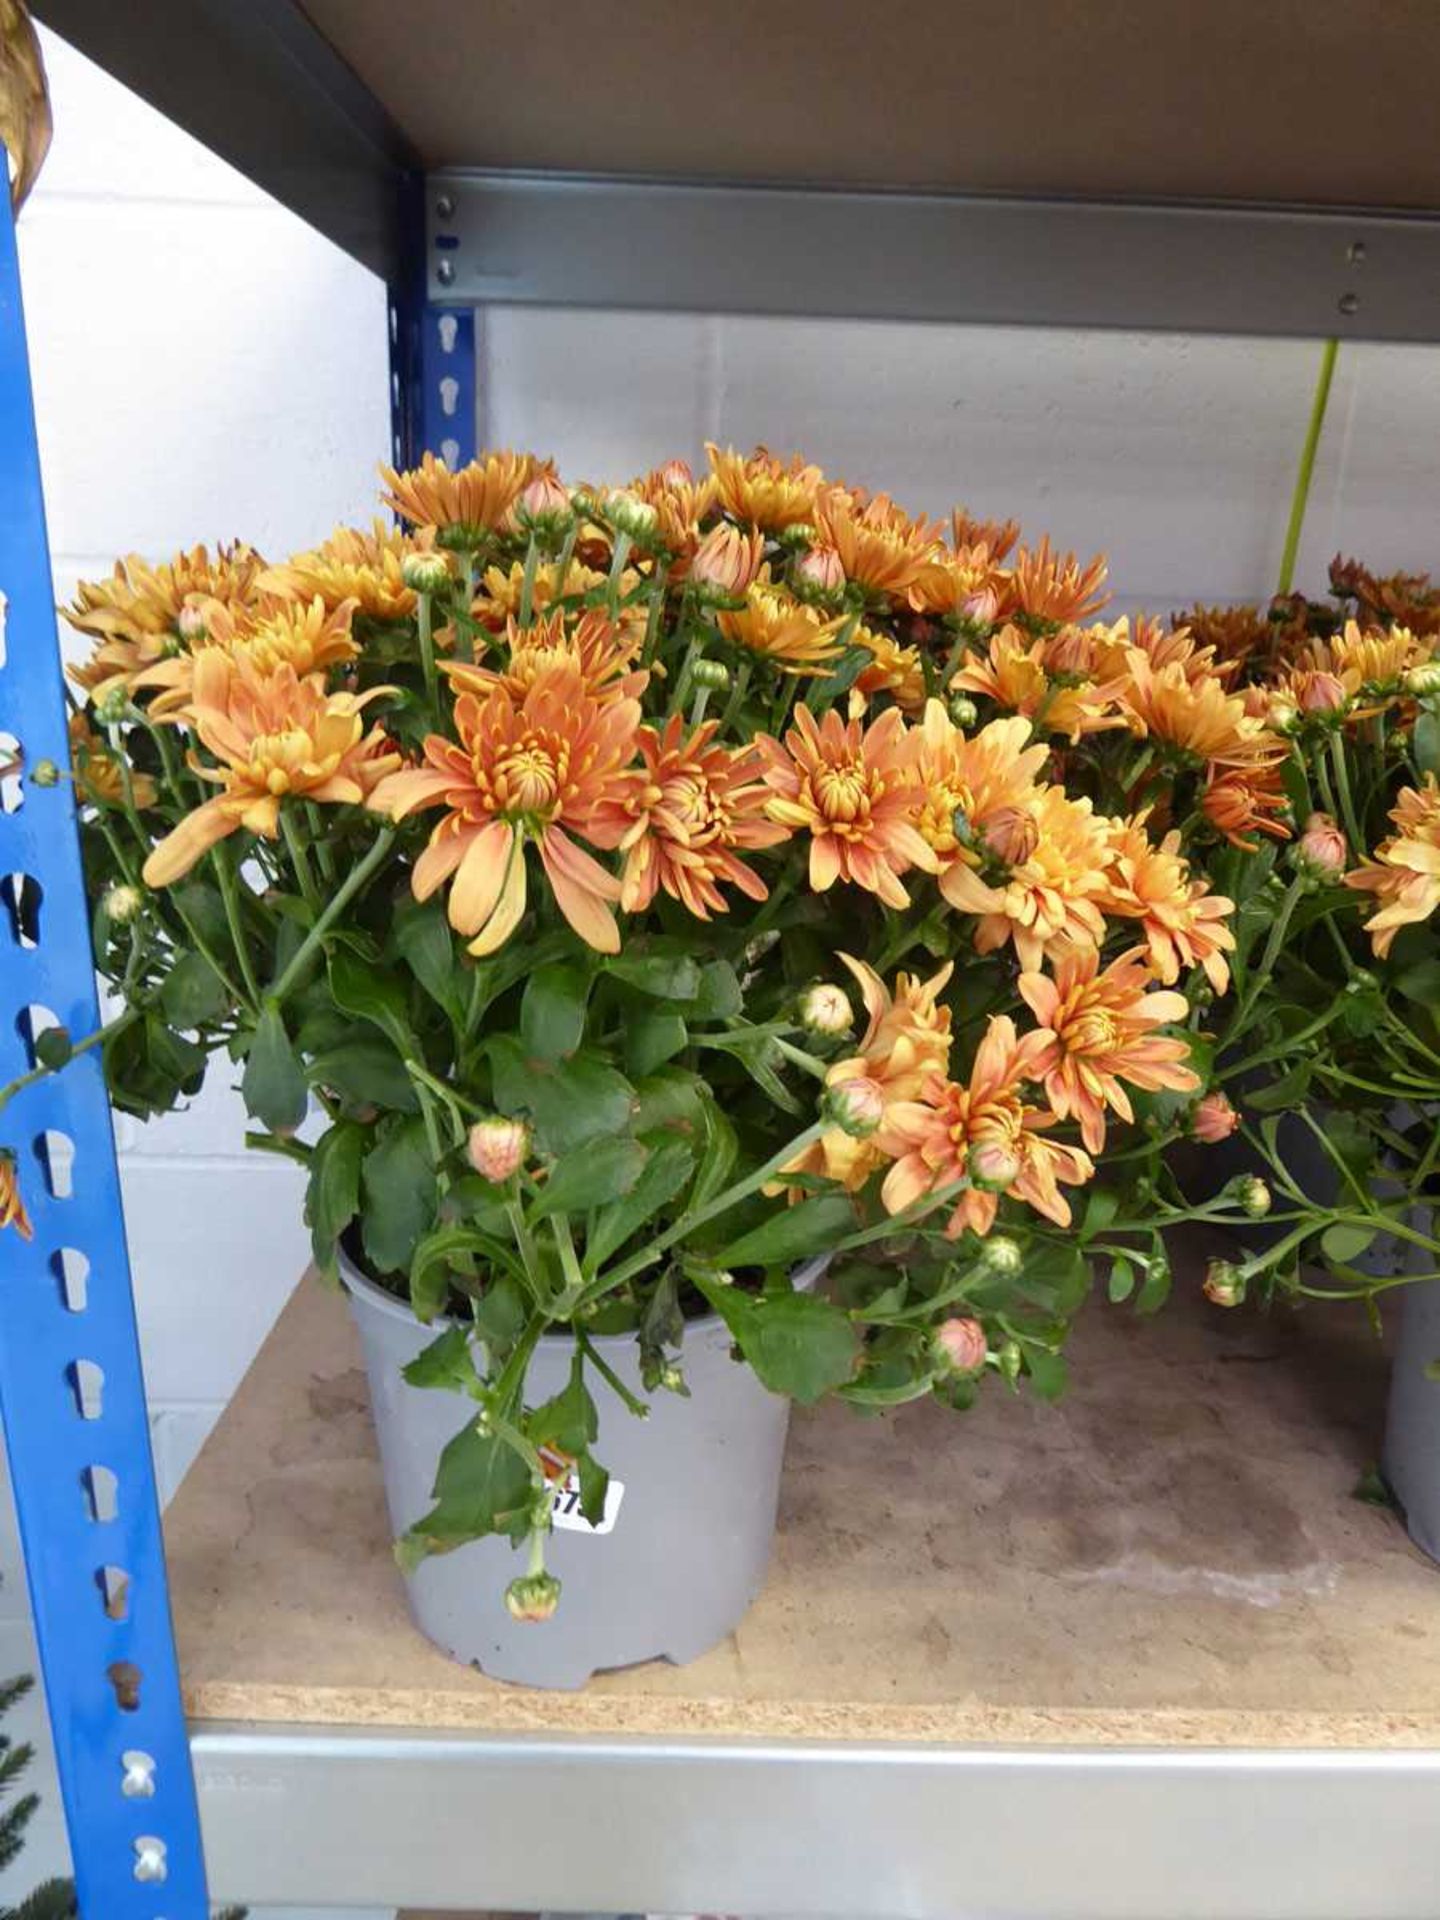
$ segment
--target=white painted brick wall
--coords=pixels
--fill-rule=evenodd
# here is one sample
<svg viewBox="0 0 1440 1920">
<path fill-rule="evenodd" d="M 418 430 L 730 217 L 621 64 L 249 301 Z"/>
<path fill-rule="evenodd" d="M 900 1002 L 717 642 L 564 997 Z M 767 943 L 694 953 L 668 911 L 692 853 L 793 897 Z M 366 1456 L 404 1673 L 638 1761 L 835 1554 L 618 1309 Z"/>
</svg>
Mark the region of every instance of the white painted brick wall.
<svg viewBox="0 0 1440 1920">
<path fill-rule="evenodd" d="M 959 500 L 1083 552 L 1108 548 L 1120 605 L 1164 611 L 1190 600 L 1262 597 L 1272 586 L 1318 354 L 1310 343 L 1031 330 L 514 309 L 489 313 L 480 330 L 480 437 L 555 453 L 570 479 L 612 477 L 678 451 L 698 460 L 705 439 L 801 448 L 831 469 L 937 514 Z M 51 164 L 23 220 L 21 242 L 58 593 L 131 548 L 159 558 L 183 543 L 241 534 L 274 554 L 321 538 L 336 520 L 372 512 L 374 460 L 386 449 L 383 301 L 376 281 L 51 36 L 46 39 L 58 128 Z M 118 1129 L 128 1221 L 162 1483 L 172 1489 L 272 1321 L 306 1258 L 294 1170 L 242 1154 L 239 1101 L 220 1083 L 182 1117 Z M 1384 566 L 1440 561 L 1435 534 L 1440 355 L 1430 348 L 1358 347 L 1343 350 L 1301 558 L 1300 582 L 1318 585 L 1337 546 Z"/>
</svg>

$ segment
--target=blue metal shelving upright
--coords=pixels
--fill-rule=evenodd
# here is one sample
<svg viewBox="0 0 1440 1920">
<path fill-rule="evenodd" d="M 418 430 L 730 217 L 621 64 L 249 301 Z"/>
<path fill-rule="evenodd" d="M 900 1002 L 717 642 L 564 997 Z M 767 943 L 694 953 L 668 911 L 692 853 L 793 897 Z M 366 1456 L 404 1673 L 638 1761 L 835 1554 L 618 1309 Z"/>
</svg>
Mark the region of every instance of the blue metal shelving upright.
<svg viewBox="0 0 1440 1920">
<path fill-rule="evenodd" d="M 85 1920 L 203 1920 L 208 1911 L 195 1796 L 171 1627 L 162 1540 L 109 1108 L 98 1049 L 81 1053 L 61 1072 L 21 1088 L 0 1112 L 0 1145 L 12 1150 L 34 1237 L 0 1233 L 0 1398 L 81 1912 Z M 51 1017 L 78 1040 L 96 1030 L 98 1015 L 79 845 L 70 782 L 48 786 L 30 777 L 42 762 L 69 767 L 66 722 L 15 240 L 0 147 L 0 757 L 21 761 L 4 781 L 0 836 L 0 1087 L 34 1068 L 34 1032 Z"/>
</svg>

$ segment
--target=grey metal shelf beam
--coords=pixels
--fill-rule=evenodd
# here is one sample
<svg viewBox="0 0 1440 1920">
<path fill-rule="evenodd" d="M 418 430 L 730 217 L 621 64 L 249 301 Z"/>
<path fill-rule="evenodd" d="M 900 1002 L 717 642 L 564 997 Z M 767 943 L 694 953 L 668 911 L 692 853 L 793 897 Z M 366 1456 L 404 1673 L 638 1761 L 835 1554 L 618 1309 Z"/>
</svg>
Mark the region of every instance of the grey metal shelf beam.
<svg viewBox="0 0 1440 1920">
<path fill-rule="evenodd" d="M 1440 1910 L 1440 1852 L 1426 1844 L 1440 1790 L 1440 1754 L 1429 1752 L 971 1747 L 807 1741 L 553 1737 L 205 1724 L 192 1741 L 212 1893 L 267 1904 L 351 1899 L 458 1909 L 907 1915 L 910 1920 L 948 1920 L 960 1910 L 1006 1920 L 1207 1920 L 1238 1913 L 1273 1920 L 1353 1920 L 1357 1914 L 1429 1920 Z"/>
<path fill-rule="evenodd" d="M 479 304 L 516 303 L 902 319 L 1424 340 L 1440 335 L 1440 222 L 1422 216 L 1183 203 L 1152 204 L 633 180 L 454 170 L 430 175 L 427 184 L 428 298 Z"/>
</svg>

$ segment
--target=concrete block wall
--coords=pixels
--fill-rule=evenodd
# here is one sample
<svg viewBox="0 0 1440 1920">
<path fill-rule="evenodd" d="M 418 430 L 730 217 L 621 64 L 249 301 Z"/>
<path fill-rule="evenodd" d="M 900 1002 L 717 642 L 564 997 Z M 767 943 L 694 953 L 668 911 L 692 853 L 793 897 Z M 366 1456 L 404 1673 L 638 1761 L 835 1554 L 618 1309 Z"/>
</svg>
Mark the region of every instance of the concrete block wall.
<svg viewBox="0 0 1440 1920">
<path fill-rule="evenodd" d="M 705 439 L 801 449 L 833 471 L 936 514 L 959 501 L 1083 553 L 1108 549 L 1119 606 L 1163 612 L 1191 601 L 1262 597 L 1272 589 L 1319 352 L 1314 342 L 498 308 L 478 325 L 480 440 L 554 453 L 569 479 L 618 477 L 677 452 L 699 461 Z M 191 542 L 243 535 L 274 556 L 320 539 L 338 519 L 367 519 L 387 438 L 383 294 L 373 278 L 51 35 L 45 36 L 58 129 L 49 167 L 21 223 L 21 246 L 58 595 L 132 549 L 155 560 Z M 186 1115 L 118 1128 L 125 1196 L 161 1484 L 173 1491 L 306 1261 L 295 1170 L 242 1150 L 243 1117 L 223 1069 Z M 1298 577 L 1317 588 L 1337 547 L 1384 567 L 1439 562 L 1440 353 L 1428 347 L 1348 347 L 1342 350 Z M 14 1582 L 0 1593 L 0 1626 L 22 1631 Z"/>
</svg>

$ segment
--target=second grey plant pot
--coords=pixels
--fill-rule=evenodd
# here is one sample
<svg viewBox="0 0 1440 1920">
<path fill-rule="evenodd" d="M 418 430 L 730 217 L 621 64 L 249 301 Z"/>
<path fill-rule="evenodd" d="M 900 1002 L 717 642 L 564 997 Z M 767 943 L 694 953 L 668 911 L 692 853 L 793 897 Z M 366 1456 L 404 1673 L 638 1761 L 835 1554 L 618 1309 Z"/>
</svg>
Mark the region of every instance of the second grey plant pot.
<svg viewBox="0 0 1440 1920">
<path fill-rule="evenodd" d="M 1440 1282 L 1421 1281 L 1401 1289 L 1398 1343 L 1394 1354 L 1383 1459 L 1384 1477 L 1403 1508 L 1407 1529 L 1414 1542 L 1433 1558 L 1440 1561 L 1440 1380 L 1428 1377 L 1426 1369 L 1440 1359 Z"/>
<path fill-rule="evenodd" d="M 523 1555 L 502 1538 L 487 1538 L 425 1561 L 406 1582 L 415 1624 L 447 1653 L 497 1679 L 543 1688 L 578 1689 L 596 1672 L 662 1657 L 683 1665 L 733 1632 L 762 1587 L 770 1558 L 790 1404 L 763 1388 L 748 1367 L 731 1360 L 731 1337 L 717 1315 L 687 1324 L 681 1356 L 691 1398 L 659 1394 L 646 1421 L 631 1415 L 602 1381 L 591 1380 L 601 1423 L 596 1452 L 621 1492 L 610 1532 L 554 1529 L 546 1562 L 563 1584 L 556 1616 L 544 1623 L 516 1623 L 504 1608 L 504 1588 L 524 1567 Z M 410 1387 L 400 1372 L 443 1329 L 421 1324 L 403 1303 L 376 1287 L 342 1256 L 341 1269 L 364 1350 L 392 1530 L 397 1537 L 427 1512 L 440 1451 L 462 1425 L 467 1402 L 454 1393 Z M 542 1338 L 531 1365 L 525 1396 L 532 1405 L 560 1392 L 567 1380 L 574 1346 L 568 1335 Z M 631 1335 L 594 1338 L 609 1365 L 641 1398 L 637 1346 Z M 795 1274 L 796 1285 L 812 1284 L 825 1264 L 818 1260 Z"/>
</svg>

